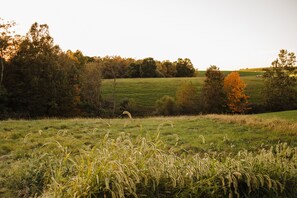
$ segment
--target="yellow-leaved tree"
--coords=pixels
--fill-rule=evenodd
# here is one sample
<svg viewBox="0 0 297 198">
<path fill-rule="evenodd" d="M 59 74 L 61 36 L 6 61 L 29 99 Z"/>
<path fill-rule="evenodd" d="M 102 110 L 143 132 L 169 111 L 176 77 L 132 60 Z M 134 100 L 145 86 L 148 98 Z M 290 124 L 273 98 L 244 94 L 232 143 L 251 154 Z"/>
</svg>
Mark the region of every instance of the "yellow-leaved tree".
<svg viewBox="0 0 297 198">
<path fill-rule="evenodd" d="M 246 100 L 250 97 L 248 96 L 243 92 L 245 91 L 246 85 L 240 78 L 240 76 L 238 72 L 232 72 L 224 78 L 224 89 L 227 99 L 227 105 L 229 109 L 232 113 L 244 113 L 245 111 L 249 109 L 248 106 L 248 100 Z"/>
</svg>

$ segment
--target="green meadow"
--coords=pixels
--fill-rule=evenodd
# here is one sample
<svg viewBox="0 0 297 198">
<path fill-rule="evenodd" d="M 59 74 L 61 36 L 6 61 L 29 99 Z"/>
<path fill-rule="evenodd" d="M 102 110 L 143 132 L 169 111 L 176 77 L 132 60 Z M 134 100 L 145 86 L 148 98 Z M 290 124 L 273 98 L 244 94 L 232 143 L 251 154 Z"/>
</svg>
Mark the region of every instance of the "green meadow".
<svg viewBox="0 0 297 198">
<path fill-rule="evenodd" d="M 186 197 L 190 195 L 194 197 L 228 197 L 232 196 L 251 197 L 276 197 L 280 196 L 291 197 L 296 193 L 297 181 L 296 167 L 297 159 L 297 111 L 288 111 L 279 113 L 251 115 L 202 115 L 194 116 L 109 119 L 58 119 L 26 120 L 9 120 L 0 122 L 0 197 L 90 197 Z"/>
<path fill-rule="evenodd" d="M 156 101 L 165 95 L 172 96 L 174 97 L 179 86 L 184 82 L 190 82 L 196 86 L 198 94 L 202 89 L 205 77 L 194 77 L 192 78 L 151 78 L 129 79 L 130 78 L 122 79 L 117 79 L 116 90 L 116 100 L 119 102 L 125 98 L 134 100 L 138 107 L 146 111 L 154 111 L 154 106 Z M 261 103 L 261 91 L 263 87 L 263 79 L 256 77 L 257 72 L 241 72 L 241 78 L 247 85 L 246 89 L 246 93 L 250 96 L 249 101 L 257 104 Z M 102 97 L 107 100 L 112 98 L 113 79 L 106 79 L 102 81 Z"/>
</svg>

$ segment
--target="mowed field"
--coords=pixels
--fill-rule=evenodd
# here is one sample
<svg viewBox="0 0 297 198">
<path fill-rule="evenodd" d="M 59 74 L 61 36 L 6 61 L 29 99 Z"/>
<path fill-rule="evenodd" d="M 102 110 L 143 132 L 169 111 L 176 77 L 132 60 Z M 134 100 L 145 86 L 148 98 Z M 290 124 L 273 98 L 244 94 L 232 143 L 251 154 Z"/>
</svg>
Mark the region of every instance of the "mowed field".
<svg viewBox="0 0 297 198">
<path fill-rule="evenodd" d="M 263 196 L 276 197 L 280 195 L 287 197 L 294 197 L 297 186 L 297 110 L 284 112 L 254 115 L 212 115 L 169 117 L 159 117 L 130 119 L 126 118 L 118 119 L 68 119 L 16 120 L 0 121 L 0 197 L 31 197 L 35 196 L 52 197 L 99 197 L 110 196 L 119 197 L 123 196 L 156 197 L 186 197 L 191 194 L 195 197 L 216 196 L 224 197 L 233 196 L 261 197 Z"/>
<path fill-rule="evenodd" d="M 184 82 L 192 82 L 196 87 L 199 94 L 202 89 L 205 78 L 204 76 L 205 72 L 201 71 L 198 77 L 186 78 L 151 78 L 129 79 L 117 79 L 116 90 L 116 97 L 117 103 L 126 98 L 134 100 L 139 107 L 147 111 L 154 111 L 154 106 L 156 101 L 165 95 L 172 96 L 174 97 L 179 86 Z M 256 75 L 263 74 L 262 72 L 240 72 L 241 78 L 247 85 L 246 90 L 246 94 L 250 96 L 249 101 L 252 103 L 261 103 L 261 91 L 263 87 L 263 78 L 257 78 Z M 109 79 L 102 80 L 102 94 L 103 98 L 107 100 L 111 100 L 112 96 L 112 90 L 113 80 Z M 226 74 L 230 73 L 228 70 L 223 72 L 226 76 Z"/>
</svg>

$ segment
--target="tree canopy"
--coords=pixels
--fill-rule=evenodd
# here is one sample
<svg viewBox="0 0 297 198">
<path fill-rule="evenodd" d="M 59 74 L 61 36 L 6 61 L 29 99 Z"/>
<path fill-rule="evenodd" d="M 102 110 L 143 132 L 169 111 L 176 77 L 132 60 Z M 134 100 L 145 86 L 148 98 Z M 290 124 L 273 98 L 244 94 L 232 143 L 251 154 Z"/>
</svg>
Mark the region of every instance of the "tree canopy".
<svg viewBox="0 0 297 198">
<path fill-rule="evenodd" d="M 192 63 L 189 58 L 181 59 L 183 58 L 178 58 L 177 62 L 175 62 L 176 66 L 176 77 L 193 77 L 195 73 L 195 69 Z"/>
</svg>

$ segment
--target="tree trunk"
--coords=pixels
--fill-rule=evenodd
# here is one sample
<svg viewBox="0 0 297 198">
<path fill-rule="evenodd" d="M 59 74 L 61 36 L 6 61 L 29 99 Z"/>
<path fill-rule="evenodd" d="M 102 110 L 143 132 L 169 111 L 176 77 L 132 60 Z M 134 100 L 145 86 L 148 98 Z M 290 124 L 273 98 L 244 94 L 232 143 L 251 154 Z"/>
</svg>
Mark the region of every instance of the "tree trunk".
<svg viewBox="0 0 297 198">
<path fill-rule="evenodd" d="M 113 81 L 113 88 L 112 92 L 113 98 L 113 109 L 112 113 L 113 117 L 115 116 L 116 106 L 116 76 L 114 70 L 113 72 L 113 78 L 114 76 Z"/>
</svg>

